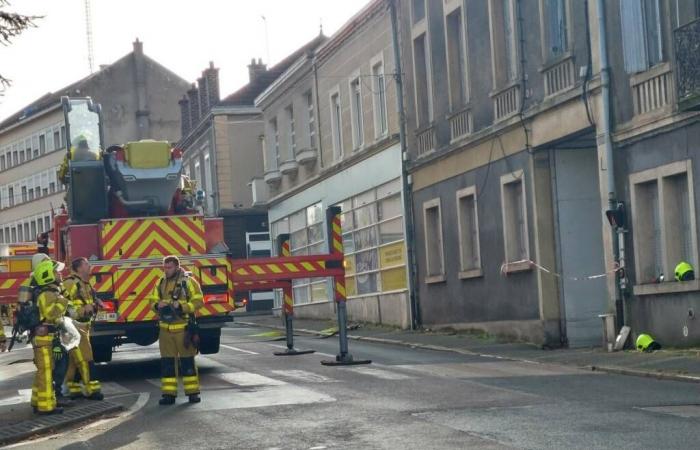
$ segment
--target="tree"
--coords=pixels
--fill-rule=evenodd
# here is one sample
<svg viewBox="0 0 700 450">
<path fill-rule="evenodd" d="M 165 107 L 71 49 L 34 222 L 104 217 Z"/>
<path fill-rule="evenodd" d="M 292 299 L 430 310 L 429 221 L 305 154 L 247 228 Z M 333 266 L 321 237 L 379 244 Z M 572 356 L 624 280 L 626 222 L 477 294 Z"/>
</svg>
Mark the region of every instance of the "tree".
<svg viewBox="0 0 700 450">
<path fill-rule="evenodd" d="M 0 0 L 0 44 L 7 46 L 11 44 L 12 39 L 20 35 L 25 30 L 31 27 L 36 27 L 34 20 L 39 19 L 39 16 L 29 16 L 8 11 L 4 9 L 10 6 L 9 0 Z M 11 80 L 5 77 L 0 72 L 0 95 L 11 84 Z"/>
</svg>

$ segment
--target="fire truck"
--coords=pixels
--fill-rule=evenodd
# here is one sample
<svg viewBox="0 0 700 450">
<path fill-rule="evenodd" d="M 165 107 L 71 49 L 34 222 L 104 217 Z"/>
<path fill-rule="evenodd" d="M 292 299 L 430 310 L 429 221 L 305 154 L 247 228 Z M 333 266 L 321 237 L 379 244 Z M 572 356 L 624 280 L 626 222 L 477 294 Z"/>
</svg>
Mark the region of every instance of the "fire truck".
<svg viewBox="0 0 700 450">
<path fill-rule="evenodd" d="M 222 326 L 233 320 L 232 313 L 239 305 L 235 303 L 228 248 L 224 242 L 222 218 L 204 216 L 200 208 L 204 195 L 183 173 L 182 151 L 163 141 L 143 140 L 105 148 L 100 107 L 89 98 L 65 98 L 61 100 L 65 118 L 67 155 L 58 175 L 66 187 L 65 207 L 53 214 L 53 226 L 48 236 L 53 245 L 44 247 L 55 260 L 64 261 L 68 268 L 75 257 L 87 257 L 92 265 L 91 282 L 104 306 L 96 314 L 91 341 L 96 362 L 111 361 L 113 349 L 121 344 L 132 343 L 145 346 L 153 344 L 158 338 L 158 317 L 148 300 L 162 274 L 162 257 L 172 253 L 180 257 L 182 266 L 202 285 L 204 305 L 196 314 L 200 329 L 200 353 L 207 354 L 218 353 Z M 31 254 L 0 257 L 0 301 L 6 304 L 14 302 L 20 284 L 30 276 Z"/>
</svg>

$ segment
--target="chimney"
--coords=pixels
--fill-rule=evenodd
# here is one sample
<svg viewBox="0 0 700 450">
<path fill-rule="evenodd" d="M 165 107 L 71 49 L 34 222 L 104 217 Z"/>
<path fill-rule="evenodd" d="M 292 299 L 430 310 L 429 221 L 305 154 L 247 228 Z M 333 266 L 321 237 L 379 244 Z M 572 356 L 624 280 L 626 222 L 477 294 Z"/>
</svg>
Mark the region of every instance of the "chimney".
<svg viewBox="0 0 700 450">
<path fill-rule="evenodd" d="M 205 117 L 209 110 L 209 102 L 208 91 L 206 83 L 206 78 L 203 76 L 197 79 L 199 95 L 199 99 L 200 113 L 201 117 Z"/>
<path fill-rule="evenodd" d="M 203 71 L 203 76 L 206 80 L 207 87 L 209 100 L 209 106 L 210 108 L 218 104 L 220 100 L 219 79 L 219 69 L 214 67 L 214 63 L 211 61 L 209 67 Z"/>
<path fill-rule="evenodd" d="M 251 63 L 248 67 L 249 71 L 249 80 L 251 83 L 255 81 L 261 75 L 267 72 L 266 65 L 262 63 L 262 58 L 257 61 L 252 57 Z"/>
<path fill-rule="evenodd" d="M 179 103 L 181 115 L 181 139 L 184 139 L 189 133 L 191 129 L 192 125 L 190 119 L 190 109 L 189 100 L 187 95 L 183 95 L 182 99 L 180 99 L 178 103 Z"/>
<path fill-rule="evenodd" d="M 191 89 L 187 91 L 187 93 L 189 100 L 190 119 L 191 127 L 193 128 L 199 123 L 200 115 L 199 93 L 196 84 L 193 83 Z"/>
<path fill-rule="evenodd" d="M 133 43 L 133 50 L 134 54 L 141 55 L 143 55 L 143 44 L 137 37 L 136 39 Z"/>
</svg>

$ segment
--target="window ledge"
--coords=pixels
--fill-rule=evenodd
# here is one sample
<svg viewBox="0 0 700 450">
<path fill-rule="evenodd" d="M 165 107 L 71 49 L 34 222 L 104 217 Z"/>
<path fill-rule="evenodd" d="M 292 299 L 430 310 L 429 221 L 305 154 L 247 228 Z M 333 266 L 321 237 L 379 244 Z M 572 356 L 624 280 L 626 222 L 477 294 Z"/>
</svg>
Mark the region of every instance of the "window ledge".
<svg viewBox="0 0 700 450">
<path fill-rule="evenodd" d="M 433 284 L 442 283 L 446 281 L 446 277 L 444 273 L 439 275 L 435 275 L 426 277 L 425 282 L 427 284 Z"/>
<path fill-rule="evenodd" d="M 476 268 L 478 269 L 472 269 L 464 271 L 460 271 L 458 274 L 459 279 L 470 279 L 483 277 L 483 272 L 481 268 Z"/>
<path fill-rule="evenodd" d="M 517 261 L 519 262 L 504 263 L 502 272 L 507 274 L 511 273 L 515 273 L 522 272 L 531 271 L 533 267 L 530 261 Z"/>
<path fill-rule="evenodd" d="M 691 280 L 693 281 L 679 282 L 669 282 L 653 284 L 635 285 L 632 292 L 637 296 L 656 295 L 691 292 L 700 291 L 700 280 Z"/>
<path fill-rule="evenodd" d="M 560 64 L 570 59 L 573 59 L 573 52 L 568 51 L 560 55 L 551 58 L 541 66 L 538 68 L 538 72 L 542 73 L 547 71 Z"/>
<path fill-rule="evenodd" d="M 630 75 L 630 86 L 635 86 L 666 73 L 671 72 L 671 66 L 669 62 L 662 62 L 644 71 Z"/>
</svg>

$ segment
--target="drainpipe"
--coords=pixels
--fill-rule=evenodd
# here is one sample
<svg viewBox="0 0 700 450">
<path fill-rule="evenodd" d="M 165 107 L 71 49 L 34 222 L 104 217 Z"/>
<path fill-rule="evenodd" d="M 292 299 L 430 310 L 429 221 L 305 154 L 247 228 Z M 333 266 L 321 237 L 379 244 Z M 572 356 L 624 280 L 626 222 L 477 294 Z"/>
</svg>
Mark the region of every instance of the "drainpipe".
<svg viewBox="0 0 700 450">
<path fill-rule="evenodd" d="M 402 159 L 401 164 L 402 195 L 404 214 L 404 230 L 408 265 L 407 270 L 408 291 L 410 307 L 410 317 L 411 329 L 416 329 L 421 325 L 419 305 L 419 296 L 417 286 L 417 266 L 415 252 L 413 209 L 413 199 L 411 187 L 411 179 L 408 169 L 409 156 L 407 151 L 406 134 L 406 120 L 404 104 L 402 78 L 401 55 L 399 44 L 399 37 L 397 13 L 397 0 L 389 0 L 393 43 L 395 72 L 394 76 L 396 88 L 397 106 L 399 118 L 399 135 L 401 154 Z"/>
<path fill-rule="evenodd" d="M 608 190 L 608 209 L 615 209 L 617 200 L 615 189 L 616 183 L 614 165 L 613 148 L 611 134 L 610 97 L 610 80 L 607 47 L 606 19 L 605 14 L 605 0 L 597 0 L 597 16 L 599 40 L 599 49 L 602 104 L 602 119 L 600 123 L 600 135 L 603 140 L 605 155 Z M 616 322 L 618 331 L 624 323 L 624 310 L 621 292 L 616 282 L 615 296 Z M 611 228 L 612 241 L 615 262 L 619 262 L 618 236 L 612 226 Z"/>
</svg>

